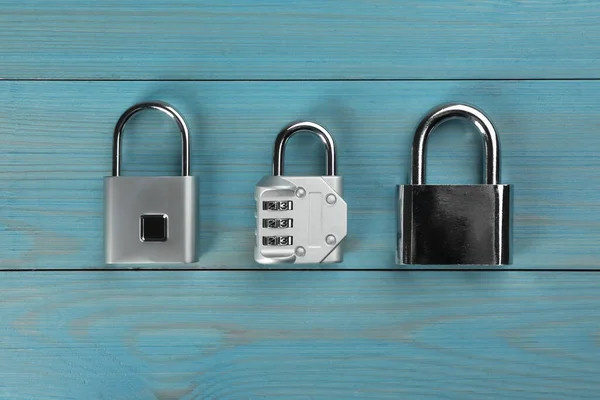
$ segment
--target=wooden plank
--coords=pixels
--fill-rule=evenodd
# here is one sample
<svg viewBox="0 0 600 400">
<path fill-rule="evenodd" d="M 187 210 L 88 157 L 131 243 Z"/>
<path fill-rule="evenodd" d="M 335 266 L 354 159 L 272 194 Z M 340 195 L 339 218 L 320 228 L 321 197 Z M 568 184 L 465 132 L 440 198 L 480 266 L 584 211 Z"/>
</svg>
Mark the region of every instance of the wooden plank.
<svg viewBox="0 0 600 400">
<path fill-rule="evenodd" d="M 351 0 L 342 4 L 311 0 L 291 4 L 287 1 L 211 1 L 186 0 L 175 3 L 158 0 L 137 1 L 133 0 L 26 0 L 17 2 L 0 0 L 0 57 L 2 61 L 1 78 L 17 79 L 368 79 L 599 78 L 600 45 L 596 39 L 600 36 L 600 4 L 592 0 L 557 1 L 547 0 L 530 2 L 499 0 L 476 1 L 373 1 Z"/>
<path fill-rule="evenodd" d="M 240 398 L 327 399 L 369 398 L 386 399 L 413 398 L 482 399 L 596 399 L 600 388 L 600 348 L 597 341 L 600 328 L 600 276 L 594 273 L 454 272 L 179 272 L 0 273 L 0 397 L 8 399 L 236 399 Z"/>
<path fill-rule="evenodd" d="M 269 172 L 274 138 L 282 125 L 299 118 L 310 118 L 325 124 L 337 139 L 339 171 L 345 178 L 345 197 L 349 205 L 349 230 L 344 263 L 331 267 L 354 269 L 393 269 L 396 236 L 395 185 L 407 182 L 410 145 L 416 124 L 428 109 L 439 103 L 460 99 L 477 105 L 487 112 L 498 127 L 503 155 L 503 181 L 514 185 L 514 266 L 519 269 L 598 269 L 600 233 L 600 166 L 597 112 L 600 82 L 235 82 L 120 82 L 0 82 L 0 98 L 4 106 L 0 112 L 0 147 L 5 152 L 0 162 L 0 267 L 4 269 L 57 268 L 103 268 L 103 176 L 110 175 L 112 130 L 120 114 L 135 101 L 161 98 L 177 106 L 188 120 L 192 134 L 192 171 L 200 180 L 200 261 L 187 267 L 216 269 L 261 268 L 253 262 L 254 230 L 254 184 Z M 172 123 L 166 116 L 149 113 L 135 118 L 125 135 L 124 174 L 179 174 L 179 138 Z M 429 182 L 477 183 L 480 169 L 480 141 L 470 126 L 451 121 L 431 137 L 428 165 Z M 323 149 L 309 134 L 290 141 L 286 171 L 290 174 L 322 174 Z"/>
</svg>

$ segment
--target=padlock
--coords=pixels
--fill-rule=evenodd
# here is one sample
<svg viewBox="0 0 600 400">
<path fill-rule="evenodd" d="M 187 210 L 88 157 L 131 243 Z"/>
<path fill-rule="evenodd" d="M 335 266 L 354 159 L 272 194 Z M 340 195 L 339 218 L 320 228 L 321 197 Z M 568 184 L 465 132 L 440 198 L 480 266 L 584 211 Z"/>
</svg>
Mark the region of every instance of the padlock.
<svg viewBox="0 0 600 400">
<path fill-rule="evenodd" d="M 114 131 L 112 176 L 106 177 L 104 182 L 105 198 L 105 255 L 106 263 L 124 263 L 128 264 L 151 263 L 190 263 L 196 261 L 196 233 L 197 187 L 196 177 L 190 176 L 190 145 L 188 128 L 183 118 L 175 108 L 163 102 L 147 102 L 134 105 L 125 112 L 118 121 Z M 159 110 L 172 118 L 177 124 L 181 135 L 182 145 L 181 176 L 160 176 L 156 177 L 120 176 L 121 148 L 123 129 L 132 116 L 145 109 Z"/>
<path fill-rule="evenodd" d="M 480 111 L 473 107 L 462 104 L 450 104 L 441 106 L 431 111 L 422 121 L 416 131 L 412 148 L 410 185 L 398 185 L 398 231 L 396 259 L 398 264 L 455 265 L 505 265 L 511 263 L 511 185 L 500 184 L 500 153 L 497 133 L 491 121 Z M 480 132 L 484 148 L 484 175 L 485 184 L 463 185 L 433 185 L 425 183 L 426 143 L 431 132 L 442 123 L 452 118 L 463 118 L 472 122 Z"/>
<path fill-rule="evenodd" d="M 344 260 L 341 244 L 347 233 L 347 205 L 343 198 L 343 182 L 341 176 L 336 176 L 336 157 L 333 136 L 322 126 L 312 122 L 297 122 L 286 126 L 277 136 L 274 147 L 273 166 L 273 176 L 266 176 L 259 181 L 255 190 L 257 227 L 256 232 L 255 260 L 260 264 L 294 263 L 298 264 L 321 263 L 336 263 Z M 284 176 L 284 156 L 285 146 L 290 137 L 301 131 L 310 132 L 318 136 L 325 146 L 327 154 L 326 161 L 326 176 Z"/>
</svg>

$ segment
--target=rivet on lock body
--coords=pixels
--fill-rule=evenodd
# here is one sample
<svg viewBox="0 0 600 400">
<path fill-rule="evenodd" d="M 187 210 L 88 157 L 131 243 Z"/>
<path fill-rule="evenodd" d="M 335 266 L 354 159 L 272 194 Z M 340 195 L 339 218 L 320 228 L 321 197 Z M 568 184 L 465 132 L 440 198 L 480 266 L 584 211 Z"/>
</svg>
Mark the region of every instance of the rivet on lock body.
<svg viewBox="0 0 600 400">
<path fill-rule="evenodd" d="M 297 122 L 289 125 L 280 132 L 275 141 L 273 161 L 273 175 L 262 178 L 256 186 L 255 195 L 257 206 L 256 216 L 257 220 L 255 258 L 258 263 L 267 264 L 292 263 L 302 264 L 317 263 L 336 263 L 344 260 L 341 244 L 347 233 L 347 205 L 343 198 L 343 182 L 341 176 L 336 176 L 336 158 L 334 142 L 330 133 L 321 125 L 311 122 Z M 326 176 L 284 176 L 284 156 L 285 146 L 289 138 L 300 131 L 310 132 L 318 136 L 325 146 L 327 153 Z"/>
<path fill-rule="evenodd" d="M 489 119 L 480 111 L 470 106 L 461 104 L 452 104 L 438 107 L 430 112 L 422 121 L 416 131 L 412 148 L 412 167 L 410 184 L 398 186 L 398 241 L 396 258 L 397 264 L 454 265 L 503 265 L 511 263 L 511 185 L 500 184 L 500 162 L 498 138 L 494 127 Z M 452 118 L 464 118 L 472 122 L 480 132 L 483 141 L 485 162 L 484 169 L 485 184 L 471 185 L 431 185 L 425 183 L 426 169 L 426 142 L 431 132 L 442 123 Z"/>
<path fill-rule="evenodd" d="M 148 263 L 190 263 L 196 261 L 196 233 L 197 187 L 196 177 L 190 176 L 190 145 L 188 128 L 182 116 L 171 106 L 162 102 L 148 102 L 134 105 L 125 112 L 116 124 L 113 141 L 113 176 L 105 177 L 105 253 L 106 263 L 125 263 L 129 264 Z M 129 119 L 139 112 L 147 109 L 158 110 L 170 116 L 177 124 L 181 135 L 182 145 L 181 176 L 138 177 L 132 176 L 123 177 L 120 173 L 121 155 L 121 143 L 123 130 Z"/>
</svg>

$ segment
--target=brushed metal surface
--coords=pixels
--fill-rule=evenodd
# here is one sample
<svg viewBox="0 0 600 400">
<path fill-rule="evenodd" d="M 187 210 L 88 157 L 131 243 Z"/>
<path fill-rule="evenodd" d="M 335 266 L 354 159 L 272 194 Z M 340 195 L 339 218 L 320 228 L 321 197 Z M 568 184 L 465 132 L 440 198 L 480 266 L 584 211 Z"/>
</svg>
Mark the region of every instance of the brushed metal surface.
<svg viewBox="0 0 600 400">
<path fill-rule="evenodd" d="M 196 261 L 197 184 L 195 177 L 106 177 L 104 182 L 105 186 L 105 256 L 107 264 L 120 263 L 132 264 L 143 263 L 190 263 Z M 140 237 L 140 217 L 145 214 L 164 214 L 168 216 L 168 236 L 165 242 L 143 242 Z"/>
<path fill-rule="evenodd" d="M 288 176 L 265 176 L 257 185 L 255 191 L 257 224 L 254 257 L 256 262 L 263 264 L 305 264 L 338 263 L 343 261 L 342 242 L 347 234 L 347 205 L 343 198 L 343 178 L 339 176 L 310 176 L 306 177 Z M 294 244 L 287 246 L 265 246 L 262 241 L 263 237 L 272 235 L 288 235 L 293 236 Z M 266 218 L 293 218 L 293 228 L 285 229 L 265 228 L 261 222 Z M 273 211 L 263 210 L 262 201 L 288 200 L 293 201 L 293 209 L 288 211 Z M 326 198 L 331 195 L 336 196 L 335 203 L 329 204 Z M 300 187 L 306 193 L 300 198 L 295 195 Z M 332 234 L 335 239 L 335 243 L 328 243 L 326 238 Z M 304 251 L 299 252 L 299 248 Z"/>
</svg>

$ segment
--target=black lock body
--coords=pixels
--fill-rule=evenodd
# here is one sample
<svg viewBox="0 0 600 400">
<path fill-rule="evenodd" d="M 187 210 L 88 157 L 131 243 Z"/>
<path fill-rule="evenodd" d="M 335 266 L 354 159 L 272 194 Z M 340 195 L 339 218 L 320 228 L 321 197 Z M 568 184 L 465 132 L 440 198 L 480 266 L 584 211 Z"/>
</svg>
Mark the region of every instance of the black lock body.
<svg viewBox="0 0 600 400">
<path fill-rule="evenodd" d="M 398 244 L 397 262 L 401 264 L 444 265 L 501 265 L 510 264 L 511 220 L 511 192 L 510 185 L 401 185 L 398 190 L 399 209 Z"/>
<path fill-rule="evenodd" d="M 397 186 L 398 230 L 396 260 L 397 264 L 446 265 L 503 265 L 511 263 L 512 201 L 511 187 L 500 183 L 499 143 L 495 129 L 491 122 L 482 112 L 471 106 L 460 104 L 438 106 L 422 120 L 415 134 L 411 158 L 412 166 L 410 184 Z M 480 132 L 484 148 L 484 184 L 468 185 L 433 185 L 425 183 L 426 142 L 431 132 L 442 123 L 452 118 L 462 118 L 471 121 Z"/>
</svg>

